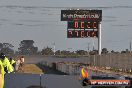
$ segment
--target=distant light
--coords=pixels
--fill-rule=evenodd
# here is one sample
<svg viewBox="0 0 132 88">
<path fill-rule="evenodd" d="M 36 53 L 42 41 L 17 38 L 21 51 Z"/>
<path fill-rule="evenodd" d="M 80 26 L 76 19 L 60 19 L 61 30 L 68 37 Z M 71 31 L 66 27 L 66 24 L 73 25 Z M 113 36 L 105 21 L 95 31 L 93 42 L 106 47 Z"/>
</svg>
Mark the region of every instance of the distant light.
<svg viewBox="0 0 132 88">
<path fill-rule="evenodd" d="M 78 8 L 77 10 L 79 10 Z"/>
</svg>

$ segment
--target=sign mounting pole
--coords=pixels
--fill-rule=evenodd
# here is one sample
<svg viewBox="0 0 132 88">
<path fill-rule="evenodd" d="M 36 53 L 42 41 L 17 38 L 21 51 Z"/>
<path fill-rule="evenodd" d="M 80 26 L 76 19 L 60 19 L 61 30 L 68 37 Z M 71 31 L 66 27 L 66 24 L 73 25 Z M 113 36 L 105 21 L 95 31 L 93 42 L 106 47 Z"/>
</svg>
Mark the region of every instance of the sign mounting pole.
<svg viewBox="0 0 132 88">
<path fill-rule="evenodd" d="M 101 50 L 102 52 L 101 47 L 101 21 L 99 24 L 98 37 L 98 54 L 101 55 Z"/>
</svg>

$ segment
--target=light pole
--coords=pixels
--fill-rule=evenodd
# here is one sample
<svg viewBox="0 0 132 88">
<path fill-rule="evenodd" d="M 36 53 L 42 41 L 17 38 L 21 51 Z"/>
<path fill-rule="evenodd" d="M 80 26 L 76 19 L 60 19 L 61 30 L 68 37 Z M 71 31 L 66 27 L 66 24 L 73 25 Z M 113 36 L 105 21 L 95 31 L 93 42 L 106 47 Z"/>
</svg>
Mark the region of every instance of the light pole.
<svg viewBox="0 0 132 88">
<path fill-rule="evenodd" d="M 89 47 L 90 43 L 88 43 L 88 57 L 89 55 Z"/>
<path fill-rule="evenodd" d="M 55 41 L 54 43 L 54 56 L 55 54 Z"/>
<path fill-rule="evenodd" d="M 90 63 L 88 63 L 88 60 L 87 63 L 88 64 L 91 64 L 91 62 L 89 51 L 89 47 L 90 43 L 88 43 L 88 58 L 90 62 Z"/>
<path fill-rule="evenodd" d="M 56 47 L 55 46 L 55 41 L 53 44 L 52 42 L 53 48 L 54 55 L 55 55 L 55 51 Z"/>
<path fill-rule="evenodd" d="M 93 66 L 95 66 L 95 53 L 94 52 L 93 59 L 92 62 L 93 60 Z M 93 39 L 93 53 L 94 51 L 95 52 L 95 48 L 94 37 Z"/>
<path fill-rule="evenodd" d="M 131 40 L 130 42 L 130 54 L 131 52 Z"/>
</svg>

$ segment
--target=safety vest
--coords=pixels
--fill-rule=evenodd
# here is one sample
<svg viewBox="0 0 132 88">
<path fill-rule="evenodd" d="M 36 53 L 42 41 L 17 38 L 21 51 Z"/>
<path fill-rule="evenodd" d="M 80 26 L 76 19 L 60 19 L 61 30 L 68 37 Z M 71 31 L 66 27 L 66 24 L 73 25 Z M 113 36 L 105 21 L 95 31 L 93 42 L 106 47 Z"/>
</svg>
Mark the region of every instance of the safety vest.
<svg viewBox="0 0 132 88">
<path fill-rule="evenodd" d="M 13 60 L 11 60 L 10 63 L 12 65 L 16 62 Z"/>
<path fill-rule="evenodd" d="M 2 76 L 1 79 L 2 79 L 1 82 L 0 88 L 4 88 L 4 68 L 2 63 L 0 59 L 0 71 Z"/>
<path fill-rule="evenodd" d="M 9 73 L 13 72 L 13 68 L 9 61 L 7 57 L 5 57 L 2 62 L 3 63 L 3 67 L 6 68 L 7 72 L 8 73 Z"/>
<path fill-rule="evenodd" d="M 89 77 L 88 70 L 84 68 L 83 69 L 82 67 L 81 72 L 83 78 L 88 78 Z"/>
</svg>

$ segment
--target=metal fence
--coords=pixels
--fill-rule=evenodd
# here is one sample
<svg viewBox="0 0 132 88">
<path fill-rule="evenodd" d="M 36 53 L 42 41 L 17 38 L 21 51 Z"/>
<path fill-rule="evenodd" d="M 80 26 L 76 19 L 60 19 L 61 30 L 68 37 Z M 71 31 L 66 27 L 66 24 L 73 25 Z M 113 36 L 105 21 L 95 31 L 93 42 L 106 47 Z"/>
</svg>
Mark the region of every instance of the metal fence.
<svg viewBox="0 0 132 88">
<path fill-rule="evenodd" d="M 89 60 L 91 65 L 95 66 L 104 67 L 110 67 L 119 69 L 123 69 L 128 70 L 132 69 L 132 54 L 107 54 L 103 55 L 99 55 L 101 56 L 97 55 L 93 55 L 89 56 Z"/>
</svg>

